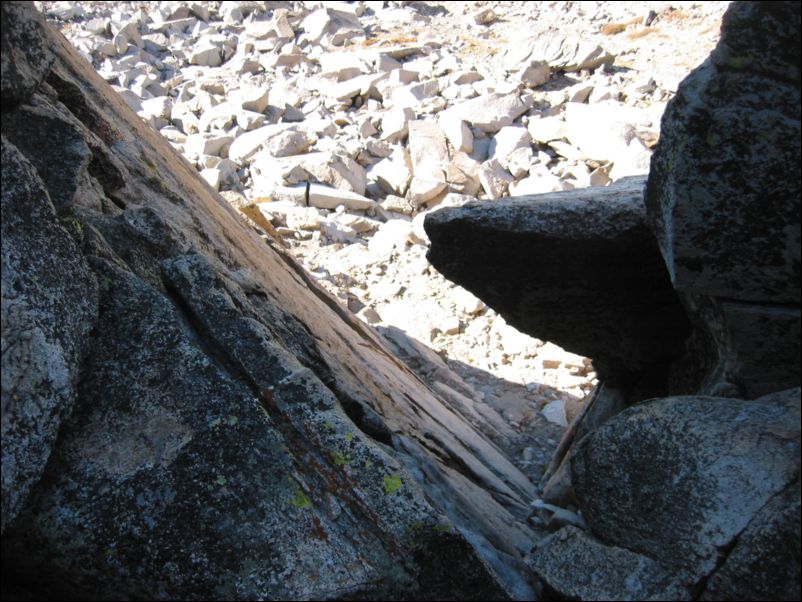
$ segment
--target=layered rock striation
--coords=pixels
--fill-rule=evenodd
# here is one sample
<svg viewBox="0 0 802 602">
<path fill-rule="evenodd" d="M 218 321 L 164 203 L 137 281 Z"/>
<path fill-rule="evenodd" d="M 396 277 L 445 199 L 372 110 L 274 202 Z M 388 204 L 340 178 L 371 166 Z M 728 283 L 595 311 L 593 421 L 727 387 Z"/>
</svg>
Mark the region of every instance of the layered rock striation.
<svg viewBox="0 0 802 602">
<path fill-rule="evenodd" d="M 389 352 L 378 336 L 338 304 L 280 247 L 261 240 L 166 141 L 151 130 L 58 33 L 44 23 L 30 2 L 2 3 L 2 419 L 3 581 L 36 597 L 183 599 L 471 598 L 500 599 L 532 595 L 522 558 L 535 536 L 524 520 L 534 487 L 458 410 L 441 399 Z"/>
</svg>

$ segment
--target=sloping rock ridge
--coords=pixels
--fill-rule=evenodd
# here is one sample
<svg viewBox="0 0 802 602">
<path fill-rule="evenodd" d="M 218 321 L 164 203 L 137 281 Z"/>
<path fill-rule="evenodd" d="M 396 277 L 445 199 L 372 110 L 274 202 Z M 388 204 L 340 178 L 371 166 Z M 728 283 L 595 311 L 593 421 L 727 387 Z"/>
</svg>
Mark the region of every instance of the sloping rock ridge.
<svg viewBox="0 0 802 602">
<path fill-rule="evenodd" d="M 444 402 L 387 350 L 379 338 L 319 287 L 279 246 L 266 245 L 166 142 L 151 131 L 60 35 L 43 23 L 30 2 L 3 2 L 2 241 L 3 579 L 30 594 L 98 599 L 506 599 L 532 596 L 523 558 L 535 536 L 525 521 L 534 486 L 457 409 Z"/>
</svg>

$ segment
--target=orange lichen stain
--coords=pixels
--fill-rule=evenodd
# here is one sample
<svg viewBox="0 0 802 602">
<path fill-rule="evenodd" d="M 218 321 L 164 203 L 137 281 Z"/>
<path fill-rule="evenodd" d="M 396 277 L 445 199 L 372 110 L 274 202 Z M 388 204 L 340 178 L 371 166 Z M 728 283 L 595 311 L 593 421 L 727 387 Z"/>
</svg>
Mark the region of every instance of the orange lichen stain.
<svg viewBox="0 0 802 602">
<path fill-rule="evenodd" d="M 493 56 L 501 50 L 501 46 L 496 45 L 492 46 L 484 42 L 473 39 L 465 40 L 465 45 L 458 50 L 461 57 L 474 56 Z M 507 41 L 502 39 L 497 39 L 492 43 L 502 45 L 507 43 Z"/>
<path fill-rule="evenodd" d="M 389 46 L 403 44 L 415 43 L 419 40 L 413 37 L 400 35 L 379 35 L 375 37 L 366 39 L 362 42 L 362 46 L 370 47 L 378 44 L 382 46 Z"/>
<path fill-rule="evenodd" d="M 622 32 L 626 29 L 626 24 L 622 23 L 609 23 L 602 26 L 601 33 L 608 36 L 615 35 Z"/>
<path fill-rule="evenodd" d="M 627 33 L 627 38 L 632 40 L 641 38 L 658 32 L 657 28 L 644 27 Z"/>
<path fill-rule="evenodd" d="M 670 10 L 660 14 L 660 20 L 667 21 L 682 21 L 687 20 L 691 17 L 685 11 L 678 9 Z"/>
<path fill-rule="evenodd" d="M 602 26 L 601 33 L 608 36 L 615 35 L 624 31 L 630 25 L 634 25 L 641 24 L 643 20 L 641 16 L 627 21 L 617 23 L 608 23 Z"/>
</svg>

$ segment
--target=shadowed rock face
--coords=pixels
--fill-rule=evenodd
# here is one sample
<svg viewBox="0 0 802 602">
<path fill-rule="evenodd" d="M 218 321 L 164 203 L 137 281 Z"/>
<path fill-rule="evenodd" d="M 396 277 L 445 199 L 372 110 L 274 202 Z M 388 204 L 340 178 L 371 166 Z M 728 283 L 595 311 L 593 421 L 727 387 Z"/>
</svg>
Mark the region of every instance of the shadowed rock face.
<svg viewBox="0 0 802 602">
<path fill-rule="evenodd" d="M 626 547 L 655 559 L 693 583 L 714 572 L 727 549 L 768 502 L 798 480 L 799 460 L 799 388 L 749 401 L 740 402 L 726 398 L 671 397 L 648 401 L 626 410 L 581 440 L 574 448 L 572 465 L 574 489 L 592 532 L 609 544 Z M 611 483 L 618 484 L 612 491 L 608 489 Z"/>
<path fill-rule="evenodd" d="M 62 421 L 72 410 L 75 400 L 75 388 L 81 356 L 86 352 L 86 340 L 98 311 L 98 287 L 85 259 L 65 229 L 59 225 L 44 186 L 30 162 L 2 136 L 2 311 L 2 482 L 3 530 L 20 509 L 32 485 L 40 478 Z"/>
<path fill-rule="evenodd" d="M 715 395 L 717 390 L 752 398 L 800 383 L 800 201 L 802 194 L 799 165 L 802 126 L 800 89 L 799 4 L 792 2 L 756 3 L 735 2 L 724 16 L 721 41 L 708 60 L 686 78 L 664 113 L 660 141 L 652 160 L 645 198 L 648 215 L 674 285 L 703 337 L 708 341 L 708 365 L 702 389 Z"/>
<path fill-rule="evenodd" d="M 660 143 L 653 157 L 646 194 L 647 209 L 674 285 L 680 291 L 751 302 L 800 303 L 800 175 L 798 167 L 800 152 L 800 45 L 789 43 L 800 30 L 797 2 L 737 3 L 724 16 L 721 41 L 708 60 L 688 76 L 665 111 Z"/>
<path fill-rule="evenodd" d="M 642 201 L 643 178 L 633 176 L 607 188 L 592 188 L 491 202 L 478 202 L 429 214 L 424 225 L 432 243 L 427 259 L 445 276 L 469 289 L 506 318 L 516 328 L 556 343 L 572 351 L 592 358 L 602 380 L 619 385 L 629 385 L 678 356 L 691 329 L 669 280 L 645 217 Z"/>
<path fill-rule="evenodd" d="M 532 335 L 556 340 L 601 362 L 599 374 L 604 383 L 566 435 L 544 480 L 543 502 L 579 509 L 588 530 L 564 527 L 538 545 L 528 559 L 546 595 L 561 599 L 799 599 L 800 595 L 800 320 L 800 3 L 733 2 L 724 17 L 721 41 L 708 60 L 687 77 L 666 109 L 645 192 L 646 215 L 633 200 L 622 204 L 614 189 L 593 189 L 442 210 L 426 219 L 433 264 Z M 654 398 L 646 386 L 623 386 L 612 367 L 633 369 L 649 357 L 665 359 L 662 395 L 686 392 L 692 395 Z M 692 326 L 672 331 L 664 321 L 651 331 L 632 328 L 632 319 L 667 305 L 679 313 L 678 297 Z M 571 333 L 570 326 L 587 327 L 584 333 Z"/>
<path fill-rule="evenodd" d="M 499 599 L 532 596 L 520 558 L 534 539 L 524 521 L 533 486 L 493 445 L 390 354 L 378 337 L 316 286 L 292 258 L 258 238 L 167 144 L 151 132 L 60 35 L 41 24 L 30 3 L 3 3 L 2 240 L 3 577 L 53 597 L 176 599 L 255 599 L 388 598 Z"/>
<path fill-rule="evenodd" d="M 1 24 L 0 70 L 2 83 L 2 111 L 10 109 L 29 99 L 47 74 L 54 59 L 53 54 L 47 41 L 42 18 L 32 10 L 25 10 L 8 3 L 0 6 Z"/>
<path fill-rule="evenodd" d="M 622 411 L 572 446 L 570 464 L 574 493 L 589 528 L 588 533 L 565 527 L 538 545 L 528 560 L 548 591 L 581 599 L 634 599 L 638 600 L 695 599 L 797 599 L 800 588 L 799 557 L 799 425 L 800 391 L 798 387 L 752 401 L 696 396 L 653 399 Z"/>
</svg>

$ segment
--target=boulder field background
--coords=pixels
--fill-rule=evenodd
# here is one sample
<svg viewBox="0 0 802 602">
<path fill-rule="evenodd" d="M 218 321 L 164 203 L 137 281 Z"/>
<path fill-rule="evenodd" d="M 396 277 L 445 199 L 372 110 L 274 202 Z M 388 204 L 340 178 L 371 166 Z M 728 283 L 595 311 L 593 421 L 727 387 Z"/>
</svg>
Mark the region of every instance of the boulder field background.
<svg viewBox="0 0 802 602">
<path fill-rule="evenodd" d="M 279 2 L 48 3 L 2 2 L 2 537 L 4 598 L 159 599 L 800 599 L 800 391 L 799 387 L 800 13 L 799 3 L 327 3 Z M 34 8 L 39 7 L 69 37 L 75 48 Z"/>
</svg>

